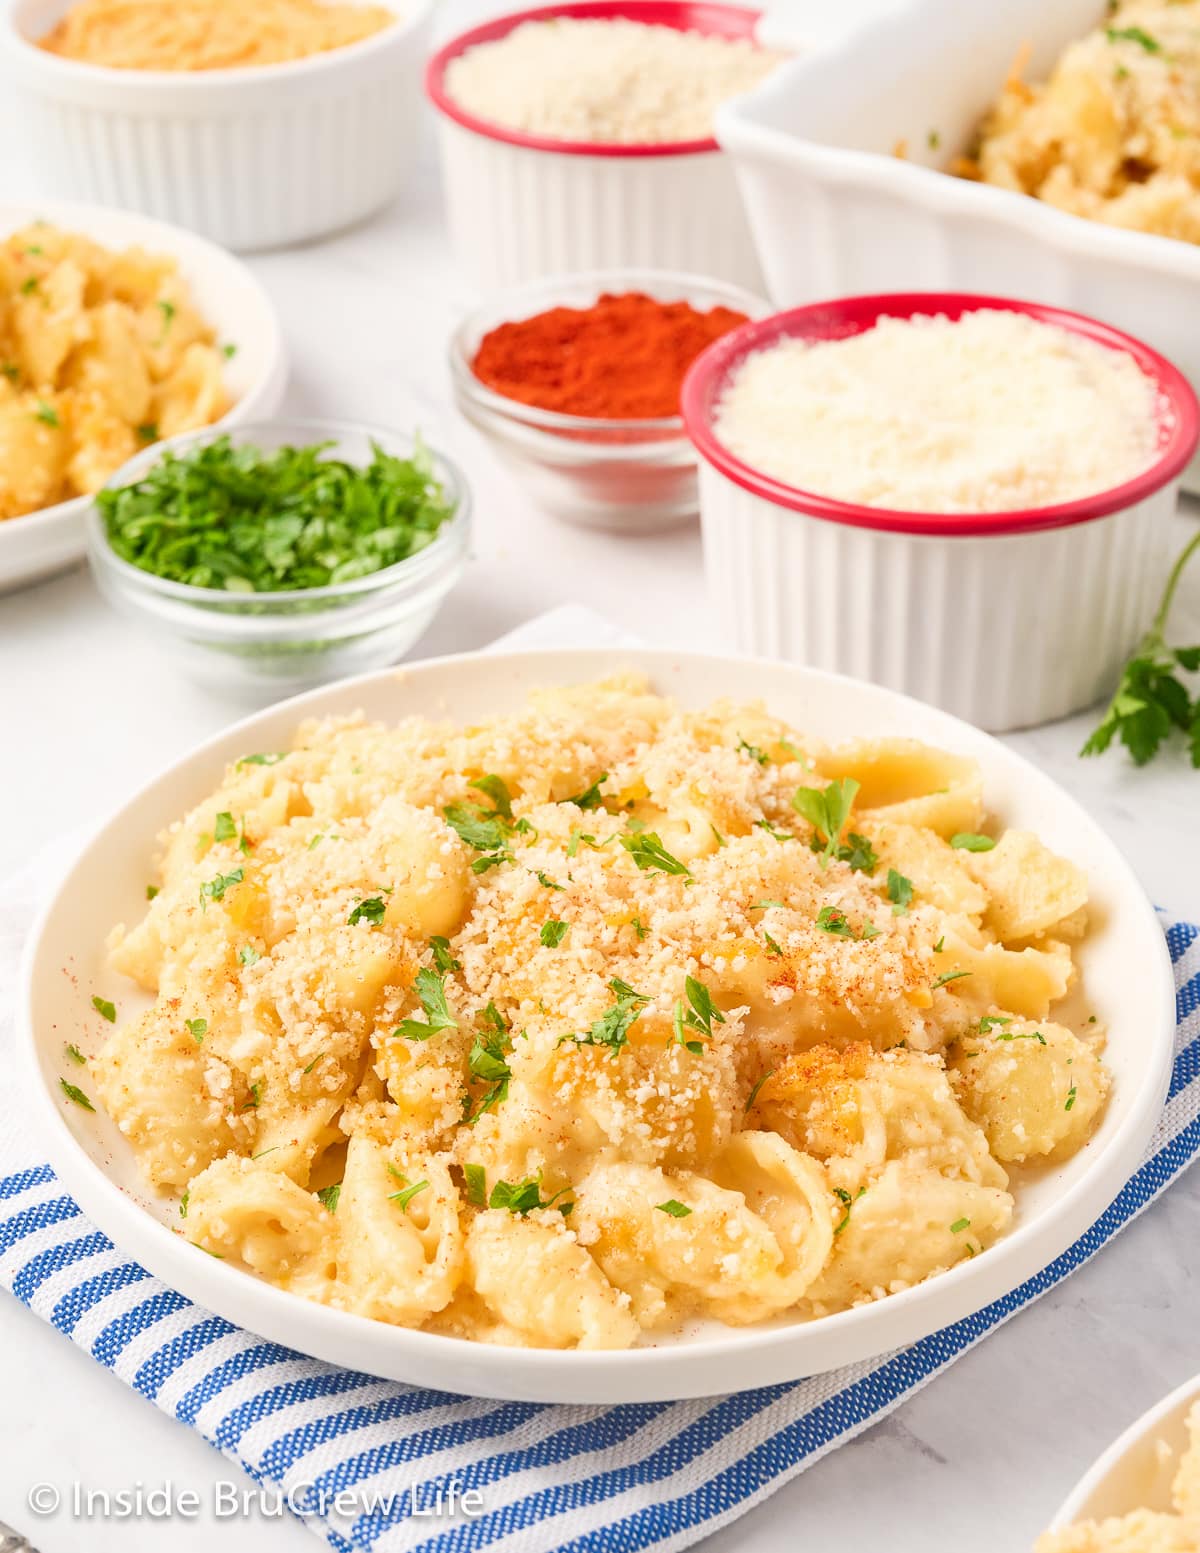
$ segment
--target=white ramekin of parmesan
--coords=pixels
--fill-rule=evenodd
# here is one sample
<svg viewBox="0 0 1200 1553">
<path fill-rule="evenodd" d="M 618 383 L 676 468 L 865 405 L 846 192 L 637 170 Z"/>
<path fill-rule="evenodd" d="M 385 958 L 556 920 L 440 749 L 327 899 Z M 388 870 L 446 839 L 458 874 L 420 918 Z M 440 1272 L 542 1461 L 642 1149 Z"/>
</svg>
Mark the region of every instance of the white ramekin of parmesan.
<svg viewBox="0 0 1200 1553">
<path fill-rule="evenodd" d="M 684 422 L 699 452 L 705 565 L 714 601 L 736 648 L 855 675 L 931 702 L 994 732 L 1044 722 L 1084 708 L 1110 689 L 1153 609 L 1168 563 L 1164 529 L 1200 429 L 1196 396 L 1178 370 L 1140 341 L 1084 316 L 1024 302 L 961 294 L 915 293 L 851 298 L 806 306 L 747 324 L 713 344 L 693 365 L 682 394 Z"/>
<path fill-rule="evenodd" d="M 759 13 L 736 5 L 692 3 L 688 0 L 586 0 L 509 14 L 459 35 L 431 57 L 426 76 L 426 92 L 437 110 L 450 231 L 459 261 L 471 281 L 484 293 L 558 273 L 632 266 L 702 273 L 753 290 L 761 285 L 760 271 L 730 163 L 713 136 L 712 119 L 718 104 L 758 85 L 784 56 L 758 48 L 753 35 Z"/>
</svg>

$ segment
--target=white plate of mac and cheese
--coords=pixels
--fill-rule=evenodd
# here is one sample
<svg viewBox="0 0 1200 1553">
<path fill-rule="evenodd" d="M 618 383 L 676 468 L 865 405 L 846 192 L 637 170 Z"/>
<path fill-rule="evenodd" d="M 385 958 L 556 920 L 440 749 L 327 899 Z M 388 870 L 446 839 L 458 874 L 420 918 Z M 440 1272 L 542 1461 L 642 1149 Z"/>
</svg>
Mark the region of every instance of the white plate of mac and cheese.
<svg viewBox="0 0 1200 1553">
<path fill-rule="evenodd" d="M 452 658 L 367 677 L 302 697 L 239 724 L 149 783 L 87 846 L 37 927 L 26 967 L 25 1007 L 33 1096 L 54 1165 L 86 1211 L 124 1250 L 199 1303 L 320 1358 L 452 1391 L 556 1401 L 629 1401 L 711 1394 L 810 1374 L 889 1351 L 983 1308 L 1060 1255 L 1110 1203 L 1137 1162 L 1160 1112 L 1170 1066 L 1174 992 L 1162 934 L 1128 864 L 1074 801 L 1009 750 L 951 717 L 866 684 L 783 665 L 648 650 Z"/>
<path fill-rule="evenodd" d="M 239 261 L 190 232 L 136 214 L 56 201 L 0 206 L 0 591 L 36 580 L 81 560 L 85 549 L 83 518 L 92 494 L 141 449 L 189 430 L 265 417 L 276 409 L 285 386 L 286 360 L 275 312 L 259 284 Z"/>
</svg>

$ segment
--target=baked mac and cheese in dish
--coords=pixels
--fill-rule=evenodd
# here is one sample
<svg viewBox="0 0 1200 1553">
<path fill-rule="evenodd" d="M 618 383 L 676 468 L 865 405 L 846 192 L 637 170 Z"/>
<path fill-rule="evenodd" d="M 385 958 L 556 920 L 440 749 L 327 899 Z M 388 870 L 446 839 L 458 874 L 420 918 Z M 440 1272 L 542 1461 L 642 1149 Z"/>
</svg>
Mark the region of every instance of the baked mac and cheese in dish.
<svg viewBox="0 0 1200 1553">
<path fill-rule="evenodd" d="M 112 962 L 155 998 L 145 1014 L 116 1024 L 90 1079 L 156 1188 L 178 1195 L 178 1230 L 200 1247 L 308 1298 L 382 1321 L 491 1342 L 559 1348 L 622 1348 L 699 1318 L 741 1326 L 784 1315 L 806 1320 L 882 1298 L 985 1252 L 1014 1219 L 1011 1167 L 1064 1159 L 1087 1142 L 1105 1106 L 1108 1081 L 1095 1022 L 1073 1029 L 1055 1014 L 1076 979 L 1071 949 L 1086 929 L 1084 876 L 1030 832 L 987 833 L 976 763 L 907 740 L 825 747 L 752 705 L 683 711 L 632 674 L 533 695 L 524 710 L 465 729 L 410 716 L 393 728 L 348 717 L 303 723 L 288 750 L 245 752 L 212 795 L 163 835 L 159 882 L 143 921 L 112 936 Z"/>
<path fill-rule="evenodd" d="M 211 328 L 199 313 L 174 259 L 133 248 L 113 252 L 88 238 L 38 222 L 0 240 L 0 522 L 96 491 L 121 465 L 147 444 L 213 423 L 225 413 L 231 403 L 223 381 L 223 355 Z"/>
</svg>

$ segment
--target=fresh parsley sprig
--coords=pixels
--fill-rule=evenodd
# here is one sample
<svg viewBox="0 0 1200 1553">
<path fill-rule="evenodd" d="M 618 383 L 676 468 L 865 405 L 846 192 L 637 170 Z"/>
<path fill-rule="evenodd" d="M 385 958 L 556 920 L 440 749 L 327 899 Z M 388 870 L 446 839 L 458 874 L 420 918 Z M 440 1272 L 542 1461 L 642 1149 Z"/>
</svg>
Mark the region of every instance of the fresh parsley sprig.
<svg viewBox="0 0 1200 1553">
<path fill-rule="evenodd" d="M 478 1018 L 478 1027 L 468 1060 L 470 1086 L 483 1085 L 482 1090 L 470 1088 L 463 1097 L 463 1120 L 468 1125 L 474 1125 L 481 1116 L 501 1103 L 507 1098 L 512 1073 L 506 1059 L 510 1049 L 510 1027 L 493 1002 L 489 1002 Z"/>
<path fill-rule="evenodd" d="M 685 1008 L 683 1000 L 677 999 L 674 1006 L 673 1025 L 675 1040 L 695 1056 L 703 1052 L 703 1042 L 686 1037 L 685 1030 L 695 1031 L 709 1040 L 713 1037 L 713 1023 L 722 1024 L 726 1021 L 724 1016 L 714 1003 L 708 989 L 694 977 L 688 976 L 685 981 L 685 990 L 689 1007 Z"/>
<path fill-rule="evenodd" d="M 557 1045 L 569 1041 L 579 1046 L 605 1047 L 614 1058 L 627 1043 L 629 1030 L 640 1016 L 642 1011 L 651 1000 L 620 979 L 615 977 L 607 984 L 616 996 L 616 1002 L 599 1018 L 593 1022 L 586 1033 L 567 1034 L 560 1037 Z"/>
<path fill-rule="evenodd" d="M 405 1020 L 392 1032 L 393 1036 L 415 1041 L 424 1041 L 440 1031 L 457 1028 L 457 1021 L 450 1012 L 447 1003 L 443 977 L 432 969 L 424 967 L 416 972 L 415 985 L 418 998 L 426 1016 L 425 1020 L 410 1018 Z"/>
<path fill-rule="evenodd" d="M 848 821 L 860 784 L 853 778 L 848 777 L 830 782 L 824 789 L 799 786 L 792 797 L 791 804 L 813 827 L 815 832 L 814 841 L 823 841 L 823 847 L 813 849 L 821 851 L 822 867 L 840 854 L 841 835 Z M 854 837 L 855 843 L 864 843 L 864 838 Z M 871 853 L 870 843 L 865 843 L 865 851 Z M 872 866 L 875 860 L 871 852 Z"/>
<path fill-rule="evenodd" d="M 1174 732 L 1183 734 L 1193 766 L 1200 769 L 1200 693 L 1194 698 L 1179 674 L 1200 672 L 1200 644 L 1190 647 L 1171 647 L 1166 640 L 1167 621 L 1183 573 L 1191 557 L 1200 549 L 1200 532 L 1191 538 L 1174 564 L 1154 619 L 1123 671 L 1120 682 L 1100 724 L 1092 732 L 1079 752 L 1084 756 L 1100 755 L 1116 740 L 1125 746 L 1136 766 L 1146 765 Z"/>
</svg>

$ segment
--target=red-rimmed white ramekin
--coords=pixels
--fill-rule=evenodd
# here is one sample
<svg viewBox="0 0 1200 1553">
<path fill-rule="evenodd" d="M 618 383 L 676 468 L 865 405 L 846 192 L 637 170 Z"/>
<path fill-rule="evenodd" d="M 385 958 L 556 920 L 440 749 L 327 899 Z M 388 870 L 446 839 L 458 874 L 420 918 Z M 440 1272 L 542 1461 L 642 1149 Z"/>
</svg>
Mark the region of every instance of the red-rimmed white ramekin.
<svg viewBox="0 0 1200 1553">
<path fill-rule="evenodd" d="M 1169 560 L 1164 529 L 1176 501 L 1179 479 L 1200 437 L 1200 409 L 1190 385 L 1167 360 L 1140 341 L 1088 317 L 1048 306 L 984 296 L 930 292 L 856 297 L 810 305 L 751 322 L 717 341 L 694 363 L 681 394 L 685 425 L 700 455 L 700 497 L 706 571 L 713 600 L 738 649 L 846 673 L 916 696 L 993 732 L 1046 722 L 1088 706 L 1110 691 L 1154 608 Z M 1130 354 L 1158 388 L 1158 455 L 1137 478 L 1088 498 L 1040 509 L 974 514 L 935 514 L 890 510 L 832 500 L 776 481 L 744 463 L 722 446 L 713 429 L 715 405 L 739 362 L 784 338 L 823 342 L 866 332 L 881 316 L 941 315 L 956 318 L 981 308 L 1018 312 Z"/>
<path fill-rule="evenodd" d="M 713 139 L 638 145 L 574 142 L 524 134 L 485 121 L 464 110 L 446 94 L 445 73 L 450 62 L 471 47 L 502 38 L 523 22 L 558 17 L 591 19 L 624 18 L 730 38 L 752 38 L 760 12 L 738 6 L 677 0 L 585 0 L 514 12 L 459 35 L 432 56 L 426 71 L 426 92 L 437 110 L 448 218 L 454 248 L 466 275 L 484 292 L 523 284 L 550 274 L 633 266 L 709 275 L 752 290 L 761 290 L 761 273 L 729 159 Z"/>
</svg>

